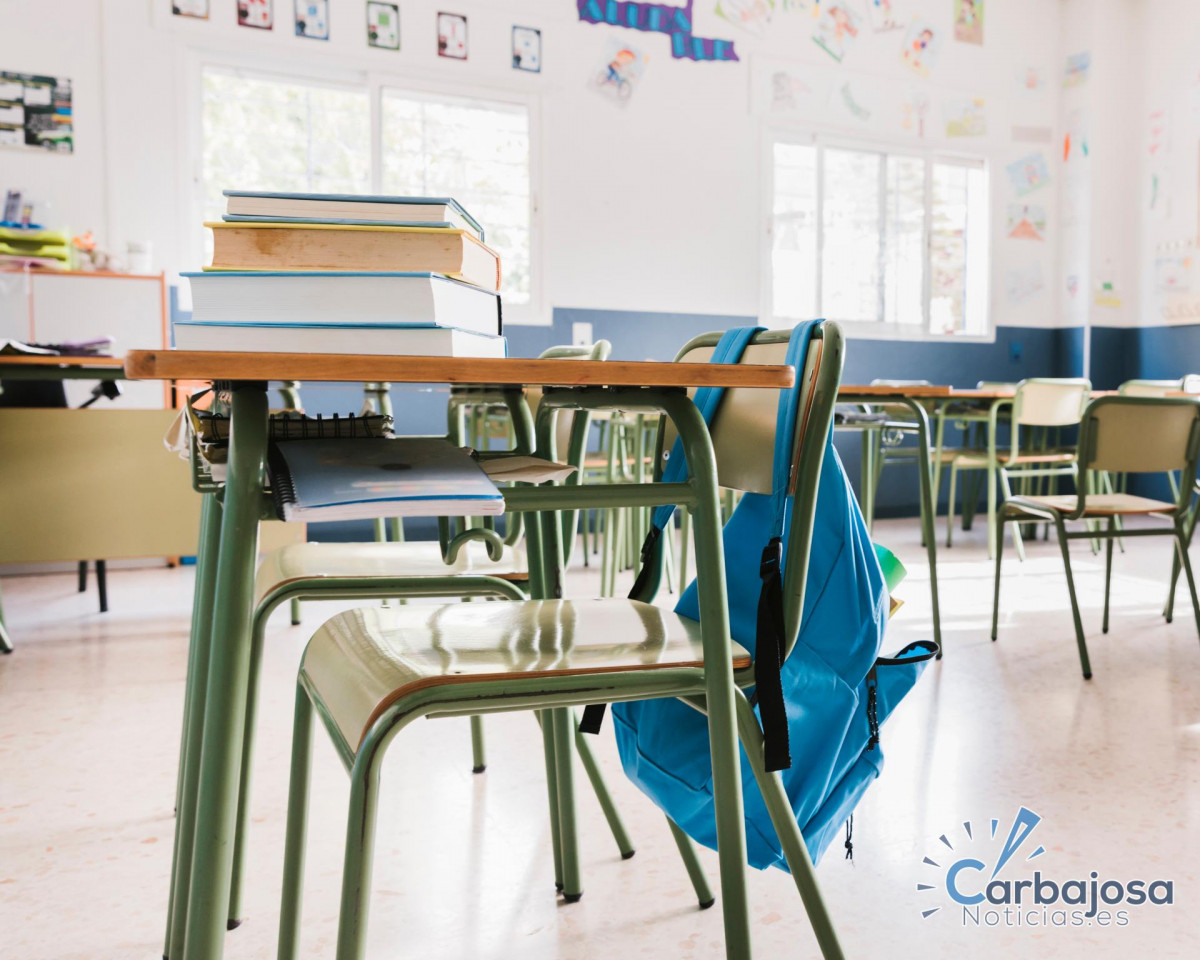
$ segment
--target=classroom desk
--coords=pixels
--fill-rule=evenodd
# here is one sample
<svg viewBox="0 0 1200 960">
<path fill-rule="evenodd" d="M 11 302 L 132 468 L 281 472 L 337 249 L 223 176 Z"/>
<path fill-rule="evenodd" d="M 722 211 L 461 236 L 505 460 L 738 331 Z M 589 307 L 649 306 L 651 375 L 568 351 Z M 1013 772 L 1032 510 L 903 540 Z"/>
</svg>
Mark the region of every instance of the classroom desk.
<svg viewBox="0 0 1200 960">
<path fill-rule="evenodd" d="M 268 433 L 267 380 L 473 384 L 520 390 L 525 384 L 589 389 L 634 388 L 620 392 L 623 406 L 638 406 L 632 391 L 645 391 L 649 403 L 655 393 L 707 386 L 778 389 L 793 386 L 796 371 L 789 366 L 630 362 L 546 359 L 493 359 L 153 351 L 131 351 L 124 365 L 129 379 L 213 380 L 229 386 L 231 398 L 231 440 L 228 455 L 228 476 L 221 505 L 208 493 L 201 530 L 188 687 L 200 695 L 190 696 L 185 719 L 188 741 L 181 759 L 181 788 L 176 828 L 177 868 L 169 901 L 167 956 L 172 960 L 219 960 L 226 928 L 250 646 L 250 630 L 259 520 L 264 508 L 264 464 Z M 733 693 L 733 676 L 728 653 L 714 667 L 709 690 Z M 519 441 L 532 441 L 532 421 L 522 397 Z M 559 587 L 540 578 L 532 591 L 542 597 L 553 595 Z M 584 487 L 557 487 L 562 508 Z M 531 574 L 535 547 L 531 537 Z"/>
</svg>

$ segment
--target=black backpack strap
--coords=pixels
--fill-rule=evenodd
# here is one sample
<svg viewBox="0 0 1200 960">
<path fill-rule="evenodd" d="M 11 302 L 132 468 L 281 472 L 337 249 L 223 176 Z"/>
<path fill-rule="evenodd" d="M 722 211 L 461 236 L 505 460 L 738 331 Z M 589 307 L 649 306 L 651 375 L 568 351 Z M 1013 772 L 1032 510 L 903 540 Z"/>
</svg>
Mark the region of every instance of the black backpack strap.
<svg viewBox="0 0 1200 960">
<path fill-rule="evenodd" d="M 789 737 L 781 674 L 786 645 L 785 638 L 782 590 L 782 539 L 774 536 L 763 551 L 760 566 L 762 584 L 758 607 L 754 664 L 755 674 L 755 699 L 759 708 L 764 736 L 764 765 L 768 772 L 788 769 L 791 764 Z"/>
</svg>

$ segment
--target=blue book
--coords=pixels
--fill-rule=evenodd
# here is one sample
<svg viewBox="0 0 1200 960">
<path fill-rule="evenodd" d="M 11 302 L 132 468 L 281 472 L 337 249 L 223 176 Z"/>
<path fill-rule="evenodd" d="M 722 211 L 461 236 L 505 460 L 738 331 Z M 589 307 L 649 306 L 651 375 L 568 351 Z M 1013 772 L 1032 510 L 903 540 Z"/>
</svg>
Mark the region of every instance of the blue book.
<svg viewBox="0 0 1200 960">
<path fill-rule="evenodd" d="M 374 195 L 291 193 L 225 190 L 227 200 L 226 217 L 259 217 L 269 220 L 309 219 L 360 220 L 375 224 L 388 221 L 425 226 L 447 226 L 472 232 L 481 242 L 485 239 L 483 228 L 454 198 Z"/>
<path fill-rule="evenodd" d="M 443 438 L 421 438 L 304 440 L 272 443 L 268 454 L 269 481 L 279 517 L 289 521 L 322 521 L 414 516 L 492 516 L 504 513 L 504 497 L 468 452 Z"/>
</svg>

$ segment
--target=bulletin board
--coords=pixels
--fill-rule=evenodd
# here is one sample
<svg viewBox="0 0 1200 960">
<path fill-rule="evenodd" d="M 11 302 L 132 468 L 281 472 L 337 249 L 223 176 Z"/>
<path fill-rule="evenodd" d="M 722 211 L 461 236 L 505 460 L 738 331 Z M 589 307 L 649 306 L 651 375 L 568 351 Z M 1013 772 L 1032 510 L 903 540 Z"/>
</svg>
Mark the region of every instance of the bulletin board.
<svg viewBox="0 0 1200 960">
<path fill-rule="evenodd" d="M 24 149 L 36 149 L 62 153 L 73 153 L 72 81 L 65 78 L 0 71 L 0 146 Z"/>
</svg>

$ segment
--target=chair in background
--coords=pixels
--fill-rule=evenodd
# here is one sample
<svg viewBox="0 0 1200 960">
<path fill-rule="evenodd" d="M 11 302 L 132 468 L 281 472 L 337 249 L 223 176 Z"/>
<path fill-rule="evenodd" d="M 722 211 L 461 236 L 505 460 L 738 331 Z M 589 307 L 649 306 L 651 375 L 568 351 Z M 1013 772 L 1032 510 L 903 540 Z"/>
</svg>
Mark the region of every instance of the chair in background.
<svg viewBox="0 0 1200 960">
<path fill-rule="evenodd" d="M 708 433 L 691 401 L 674 391 L 630 389 L 598 395 L 558 393 L 543 401 L 563 408 L 656 407 L 673 419 L 685 443 L 690 474 L 685 506 L 703 517 L 695 526 L 697 567 L 703 616 L 695 622 L 649 604 L 661 576 L 661 551 L 640 599 L 575 601 L 551 600 L 496 604 L 485 618 L 475 604 L 349 611 L 327 622 L 309 642 L 298 677 L 279 945 L 279 960 L 292 960 L 297 953 L 314 713 L 328 733 L 351 776 L 337 955 L 340 960 L 361 959 L 365 941 L 381 761 L 392 738 L 417 718 L 459 715 L 476 711 L 541 710 L 553 728 L 559 804 L 551 806 L 556 852 L 561 852 L 564 897 L 581 897 L 577 866 L 566 859 L 575 837 L 571 769 L 572 706 L 674 695 L 708 713 L 727 957 L 748 957 L 751 946 L 737 735 L 744 734 L 747 759 L 770 813 L 824 957 L 843 956 L 820 894 L 807 849 L 779 777 L 765 772 L 759 723 L 741 688 L 754 684 L 753 658 L 730 640 L 721 551 L 717 485 L 760 492 L 771 490 L 773 446 L 777 392 L 765 390 L 729 391 Z M 834 323 L 820 325 L 802 377 L 800 428 L 794 471 L 796 490 L 783 590 L 788 637 L 794 641 L 802 613 L 818 480 L 842 366 L 841 335 Z M 560 525 L 551 516 L 530 526 L 549 535 L 542 585 L 559 582 Z M 742 362 L 782 362 L 787 342 L 776 333 L 749 345 Z M 510 502 L 510 509 L 552 510 L 564 503 L 542 489 Z M 599 502 L 649 503 L 644 485 L 608 487 Z M 553 431 L 545 416 L 539 418 L 539 450 L 546 451 Z M 697 354 L 704 340 L 689 345 Z"/>
<path fill-rule="evenodd" d="M 1005 501 L 1013 496 L 1012 480 L 1049 480 L 1052 485 L 1062 476 L 1077 476 L 1076 451 L 1047 444 L 1049 430 L 1077 425 L 1091 392 L 1090 381 L 1083 379 L 1029 378 L 1018 383 L 1013 399 L 1008 452 L 1000 451 L 996 435 L 998 404 L 992 407 L 988 431 L 988 447 L 984 451 L 962 451 L 950 459 L 947 537 L 947 546 L 951 546 L 957 477 L 960 471 L 985 471 L 984 477 L 998 476 Z M 1000 530 L 995 512 L 989 511 L 989 544 L 995 547 Z M 1019 557 L 1024 560 L 1024 546 L 1019 526 L 1013 526 L 1013 538 Z"/>
<path fill-rule="evenodd" d="M 1101 538 L 1106 540 L 1105 597 L 1102 631 L 1108 633 L 1113 540 L 1120 536 L 1167 536 L 1173 539 L 1176 559 L 1186 574 L 1198 631 L 1200 627 L 1200 604 L 1187 551 L 1192 490 L 1187 486 L 1172 503 L 1123 493 L 1090 493 L 1088 483 L 1078 482 L 1075 495 L 1047 496 L 1018 496 L 1006 500 L 1001 509 L 1001 523 L 1020 523 L 1039 520 L 1054 524 L 1058 537 L 1072 608 L 1077 644 L 1084 678 L 1089 680 L 1092 674 L 1070 562 L 1069 540 Z M 1182 471 L 1185 476 L 1195 476 L 1200 452 L 1200 403 L 1189 399 L 1118 396 L 1093 400 L 1084 411 L 1079 429 L 1078 462 L 1080 472 L 1155 473 Z M 1133 516 L 1155 516 L 1168 520 L 1171 525 L 1118 530 L 1116 520 Z M 991 636 L 996 641 L 1003 535 L 997 541 L 994 603 Z M 1067 532 L 1066 522 L 1091 521 L 1105 527 Z"/>
<path fill-rule="evenodd" d="M 1178 380 L 1156 380 L 1136 379 L 1123 382 L 1118 388 L 1118 395 L 1136 397 L 1165 397 L 1182 392 L 1200 396 L 1200 374 L 1188 374 Z M 1178 474 L 1171 472 L 1166 475 L 1173 498 L 1178 498 L 1180 488 Z M 1127 483 L 1127 478 L 1124 474 L 1110 479 L 1117 490 L 1124 493 Z"/>
</svg>

